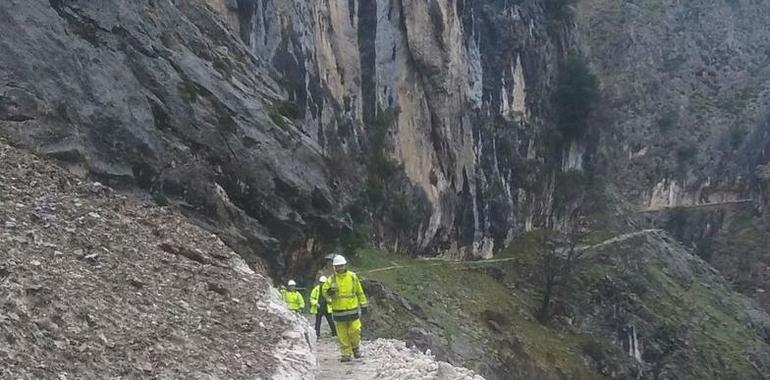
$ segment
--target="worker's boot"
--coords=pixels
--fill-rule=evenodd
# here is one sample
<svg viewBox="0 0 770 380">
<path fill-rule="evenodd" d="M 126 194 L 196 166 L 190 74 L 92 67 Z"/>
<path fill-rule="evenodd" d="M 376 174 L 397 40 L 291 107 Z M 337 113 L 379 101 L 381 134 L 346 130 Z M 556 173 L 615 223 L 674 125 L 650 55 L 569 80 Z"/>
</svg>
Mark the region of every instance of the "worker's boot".
<svg viewBox="0 0 770 380">
<path fill-rule="evenodd" d="M 363 357 L 362 353 L 361 352 L 359 347 L 357 347 L 353 349 L 353 356 L 357 359 L 359 359 Z"/>
<path fill-rule="evenodd" d="M 340 358 L 340 362 L 348 362 L 352 361 L 351 357 L 349 356 L 343 356 Z"/>
</svg>

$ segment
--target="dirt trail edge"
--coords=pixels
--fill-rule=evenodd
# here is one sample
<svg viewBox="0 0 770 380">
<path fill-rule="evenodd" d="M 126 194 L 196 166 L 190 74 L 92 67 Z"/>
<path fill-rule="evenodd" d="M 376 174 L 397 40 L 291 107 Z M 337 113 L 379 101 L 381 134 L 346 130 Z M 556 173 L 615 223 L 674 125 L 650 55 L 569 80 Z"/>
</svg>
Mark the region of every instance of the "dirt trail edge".
<svg viewBox="0 0 770 380">
<path fill-rule="evenodd" d="M 346 363 L 339 362 L 339 351 L 335 340 L 331 336 L 326 336 L 317 341 L 316 348 L 319 369 L 317 373 L 317 379 L 332 379 L 336 380 L 351 379 L 361 380 L 378 379 L 389 379 L 393 380 L 412 379 L 469 380 L 483 380 L 482 376 L 476 375 L 470 370 L 453 366 L 445 362 L 436 361 L 432 355 L 420 352 L 415 349 L 407 348 L 403 341 L 388 339 L 380 339 L 362 342 L 362 351 L 365 358 Z"/>
</svg>

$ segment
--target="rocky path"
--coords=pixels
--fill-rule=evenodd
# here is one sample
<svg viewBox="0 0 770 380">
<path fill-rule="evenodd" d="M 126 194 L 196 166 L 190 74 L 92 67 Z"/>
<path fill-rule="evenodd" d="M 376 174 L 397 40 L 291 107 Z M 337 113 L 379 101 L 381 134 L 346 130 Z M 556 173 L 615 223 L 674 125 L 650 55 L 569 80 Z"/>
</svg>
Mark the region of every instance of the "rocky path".
<svg viewBox="0 0 770 380">
<path fill-rule="evenodd" d="M 445 362 L 436 361 L 434 357 L 429 354 L 422 353 L 414 349 L 409 349 L 403 341 L 388 339 L 380 339 L 362 342 L 361 348 L 364 358 L 345 363 L 339 362 L 339 353 L 336 338 L 332 337 L 325 322 L 322 326 L 322 337 L 316 342 L 315 351 L 318 365 L 318 369 L 315 373 L 317 380 L 399 380 L 406 379 L 477 380 L 484 380 L 481 376 L 476 375 L 468 369 L 455 367 Z M 309 318 L 311 325 L 313 320 Z"/>
<path fill-rule="evenodd" d="M 650 213 L 654 213 L 664 211 L 671 211 L 677 209 L 709 208 L 743 204 L 756 202 L 755 200 L 750 198 L 740 199 L 728 201 L 713 202 L 696 204 L 692 204 L 677 206 L 670 206 L 656 207 L 640 210 L 636 212 L 639 214 Z"/>
<path fill-rule="evenodd" d="M 390 339 L 380 339 L 362 342 L 363 359 L 359 359 L 346 363 L 339 362 L 339 352 L 334 338 L 327 336 L 322 338 L 317 342 L 316 351 L 319 367 L 317 378 L 338 380 L 347 379 L 365 380 L 378 379 L 390 380 L 427 379 L 456 380 L 484 380 L 481 376 L 475 375 L 468 369 L 455 367 L 445 362 L 436 361 L 431 355 L 424 354 L 416 350 L 407 348 L 404 342 Z"/>
<path fill-rule="evenodd" d="M 615 236 L 602 242 L 593 245 L 587 246 L 582 246 L 577 248 L 582 249 L 595 249 L 610 245 L 617 244 L 641 236 L 651 234 L 655 235 L 660 234 L 666 232 L 661 229 L 645 229 Z"/>
<path fill-rule="evenodd" d="M 377 374 L 375 366 L 373 365 L 374 361 L 368 358 L 347 363 L 343 363 L 339 362 L 339 351 L 334 337 L 323 337 L 317 342 L 316 351 L 319 367 L 318 379 L 375 379 Z"/>
</svg>

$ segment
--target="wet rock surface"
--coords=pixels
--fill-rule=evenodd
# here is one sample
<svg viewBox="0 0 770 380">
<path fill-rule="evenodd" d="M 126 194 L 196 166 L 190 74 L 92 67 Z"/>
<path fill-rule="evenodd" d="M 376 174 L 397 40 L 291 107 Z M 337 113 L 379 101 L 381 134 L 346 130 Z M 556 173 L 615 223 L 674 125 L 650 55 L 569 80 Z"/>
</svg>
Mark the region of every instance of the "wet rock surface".
<svg viewBox="0 0 770 380">
<path fill-rule="evenodd" d="M 281 306 L 277 291 L 271 288 L 265 274 L 252 271 L 243 260 L 215 236 L 191 224 L 176 211 L 120 195 L 104 185 L 79 180 L 53 164 L 10 147 L 0 139 L 0 347 L 0 378 L 55 379 L 131 377 L 136 378 L 268 378 L 286 371 L 286 360 L 297 379 L 314 364 L 307 340 L 296 319 Z"/>
</svg>

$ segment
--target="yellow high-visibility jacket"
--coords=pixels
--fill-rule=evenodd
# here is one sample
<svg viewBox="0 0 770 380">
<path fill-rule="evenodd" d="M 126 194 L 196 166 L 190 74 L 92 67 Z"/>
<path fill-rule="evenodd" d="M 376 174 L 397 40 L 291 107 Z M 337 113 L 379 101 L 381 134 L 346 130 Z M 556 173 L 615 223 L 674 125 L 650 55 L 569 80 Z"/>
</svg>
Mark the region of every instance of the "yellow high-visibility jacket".
<svg viewBox="0 0 770 380">
<path fill-rule="evenodd" d="M 287 304 L 289 309 L 293 311 L 302 311 L 305 305 L 303 295 L 302 297 L 301 293 L 295 290 L 294 291 L 286 290 L 284 293 L 284 300 Z"/>
<path fill-rule="evenodd" d="M 334 320 L 342 322 L 355 320 L 359 318 L 361 313 L 361 308 L 365 308 L 369 305 L 358 277 L 354 272 L 347 271 L 341 274 L 336 273 L 329 277 L 322 288 L 323 295 L 328 300 L 332 307 L 332 315 Z"/>
<path fill-rule="evenodd" d="M 310 314 L 318 314 L 319 300 L 321 300 L 321 291 L 322 283 L 314 287 L 311 292 L 310 297 Z M 332 313 L 331 303 L 325 302 L 328 315 Z"/>
</svg>

